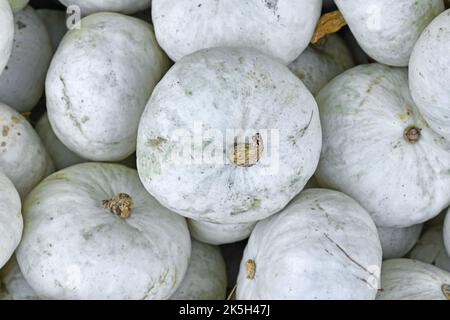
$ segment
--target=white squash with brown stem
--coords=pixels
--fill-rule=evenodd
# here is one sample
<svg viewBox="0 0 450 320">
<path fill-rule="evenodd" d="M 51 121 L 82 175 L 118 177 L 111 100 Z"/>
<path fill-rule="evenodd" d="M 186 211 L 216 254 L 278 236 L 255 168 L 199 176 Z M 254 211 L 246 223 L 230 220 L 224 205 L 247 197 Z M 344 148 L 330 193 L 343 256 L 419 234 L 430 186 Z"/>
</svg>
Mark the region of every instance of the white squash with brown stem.
<svg viewBox="0 0 450 320">
<path fill-rule="evenodd" d="M 21 240 L 23 225 L 23 221 L 21 211 L 21 200 L 19 195 L 13 184 L 4 174 L 0 172 L 0 236 L 0 268 L 2 268 L 10 258 Z"/>
<path fill-rule="evenodd" d="M 200 51 L 186 57 L 175 64 L 156 87 L 141 119 L 138 133 L 137 160 L 139 175 L 146 189 L 166 207 L 187 217 L 202 221 L 231 224 L 252 222 L 263 219 L 281 210 L 301 191 L 316 169 L 321 147 L 321 131 L 317 106 L 313 97 L 300 80 L 279 62 L 252 49 L 240 48 L 214 48 Z"/>
<path fill-rule="evenodd" d="M 354 200 L 339 192 L 322 189 L 310 189 L 303 192 L 282 212 L 258 223 L 253 231 L 245 250 L 240 269 L 237 288 L 237 299 L 253 300 L 268 299 L 374 299 L 377 293 L 382 254 L 380 242 L 375 225 L 367 212 Z"/>
<path fill-rule="evenodd" d="M 193 238 L 201 242 L 213 245 L 220 245 L 232 243 L 247 239 L 250 235 L 253 229 L 257 222 L 231 224 L 215 223 L 201 221 L 197 221 L 192 219 L 188 219 L 188 223 L 191 234 Z"/>
<path fill-rule="evenodd" d="M 114 13 L 97 13 L 82 19 L 82 28 L 70 30 L 64 37 L 51 63 L 46 82 L 46 92 L 48 115 L 52 127 L 57 137 L 71 150 L 84 158 L 97 161 L 120 161 L 131 155 L 136 149 L 136 134 L 140 117 L 155 86 L 169 66 L 169 61 L 157 44 L 151 25 L 136 18 Z"/>
<path fill-rule="evenodd" d="M 145 191 L 140 182 L 136 171 L 120 165 L 110 164 L 88 163 L 73 166 L 51 175 L 35 188 L 25 201 L 23 207 L 25 226 L 22 242 L 16 252 L 18 262 L 25 278 L 41 298 L 61 299 L 167 299 L 174 293 L 180 284 L 187 270 L 191 249 L 190 236 L 185 219 L 163 207 Z"/>
<path fill-rule="evenodd" d="M 217 47 L 251 47 L 282 61 L 287 65 L 299 56 L 308 45 L 311 39 L 321 12 L 322 0 L 297 1 L 253 0 L 248 1 L 234 0 L 201 1 L 193 0 L 152 0 L 152 17 L 158 42 L 173 61 L 177 61 L 185 56 L 202 49 Z"/>
<path fill-rule="evenodd" d="M 13 45 L 14 29 L 14 23 L 13 14 L 10 6 L 7 0 L 0 0 L 0 53 L 0 75 L 1 75 L 9 59 L 12 49 Z"/>
<path fill-rule="evenodd" d="M 450 300 L 450 273 L 431 265 L 416 260 L 406 259 L 394 259 L 383 262 L 381 277 L 381 287 L 377 296 L 377 300 Z"/>
<path fill-rule="evenodd" d="M 434 217 L 450 204 L 450 197 L 447 191 L 450 187 L 450 143 L 430 129 L 417 109 L 410 95 L 406 69 L 392 68 L 378 64 L 370 64 L 356 67 L 338 76 L 323 88 L 316 97 L 319 105 L 324 138 L 321 158 L 316 176 L 321 186 L 342 191 L 358 201 L 372 216 L 378 227 L 404 228 L 422 223 Z"/>
<path fill-rule="evenodd" d="M 190 262 L 186 274 L 176 292 L 171 296 L 170 300 L 226 300 L 227 283 L 225 262 L 220 251 L 219 247 L 206 244 L 193 240 Z"/>
</svg>

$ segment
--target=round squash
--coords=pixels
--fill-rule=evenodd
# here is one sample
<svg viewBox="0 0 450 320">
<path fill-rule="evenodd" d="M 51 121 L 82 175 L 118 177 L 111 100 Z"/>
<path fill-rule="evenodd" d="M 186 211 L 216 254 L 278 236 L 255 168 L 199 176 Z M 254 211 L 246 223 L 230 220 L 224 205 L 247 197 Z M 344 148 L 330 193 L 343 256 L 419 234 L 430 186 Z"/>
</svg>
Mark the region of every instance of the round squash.
<svg viewBox="0 0 450 320">
<path fill-rule="evenodd" d="M 76 165 L 58 172 L 48 177 L 32 191 L 25 201 L 23 207 L 25 226 L 22 241 L 16 252 L 18 262 L 25 278 L 41 298 L 60 299 L 167 299 L 175 292 L 184 276 L 188 266 L 191 248 L 190 237 L 185 219 L 160 206 L 142 187 L 136 171 L 117 164 L 88 163 Z"/>
<path fill-rule="evenodd" d="M 413 98 L 424 117 L 432 129 L 450 141 L 450 93 L 446 84 L 450 82 L 450 57 L 449 53 L 450 34 L 449 30 L 450 20 L 450 9 L 437 17 L 425 30 L 416 44 L 410 61 L 409 68 L 410 87 Z"/>
<path fill-rule="evenodd" d="M 439 268 L 450 272 L 450 257 L 445 248 L 443 242 L 443 230 L 442 226 L 433 226 L 424 232 L 417 243 L 411 251 L 409 255 L 409 258 L 427 263 L 434 265 Z"/>
<path fill-rule="evenodd" d="M 25 8 L 29 2 L 29 0 L 8 0 L 10 4 L 11 8 L 13 11 L 15 13 Z"/>
<path fill-rule="evenodd" d="M 13 183 L 20 195 L 22 199 L 43 179 L 53 170 L 53 163 L 39 137 L 28 121 L 16 111 L 4 104 L 0 103 L 0 171 L 4 173 Z"/>
<path fill-rule="evenodd" d="M 424 224 L 420 224 L 405 228 L 388 228 L 378 227 L 378 233 L 380 238 L 384 260 L 404 257 L 414 246 L 417 242 L 420 236 Z"/>
<path fill-rule="evenodd" d="M 50 38 L 53 49 L 56 50 L 60 42 L 64 36 L 67 31 L 66 18 L 66 13 L 60 10 L 44 9 L 39 9 L 35 11 L 47 28 Z"/>
<path fill-rule="evenodd" d="M 172 295 L 171 300 L 225 300 L 227 287 L 226 271 L 225 262 L 223 258 L 219 247 L 206 244 L 193 240 L 192 244 L 191 259 L 186 274 L 176 292 Z"/>
<path fill-rule="evenodd" d="M 447 250 L 447 252 L 450 256 L 450 213 L 447 213 L 444 224 L 443 230 L 443 234 L 444 244 Z"/>
<path fill-rule="evenodd" d="M 319 43 L 315 45 L 311 45 L 295 60 L 288 66 L 291 71 L 300 78 L 313 95 L 317 94 L 318 91 L 333 78 L 344 71 L 354 66 L 352 54 L 341 37 L 335 34 L 330 34 Z"/>
<path fill-rule="evenodd" d="M 83 158 L 99 161 L 119 161 L 134 153 L 136 146 L 136 133 L 140 117 L 155 85 L 169 66 L 169 61 L 158 46 L 151 26 L 139 19 L 115 13 L 97 13 L 82 19 L 83 28 L 70 30 L 63 39 L 51 63 L 46 82 L 47 107 L 49 120 L 56 135 L 68 148 Z"/>
<path fill-rule="evenodd" d="M 0 236 L 0 269 L 4 266 L 11 257 L 19 243 L 21 239 L 23 226 L 23 221 L 21 211 L 21 200 L 19 195 L 13 184 L 4 174 L 0 172 Z"/>
<path fill-rule="evenodd" d="M 58 0 L 63 4 L 67 6 L 77 6 L 81 9 L 81 13 L 83 16 L 88 15 L 95 12 L 102 12 L 106 11 L 119 12 L 123 13 L 130 14 L 143 10 L 150 7 L 151 0 Z"/>
<path fill-rule="evenodd" d="M 443 0 L 429 0 L 425 1 L 409 0 L 380 0 L 376 1 L 356 0 L 351 1 L 345 0 L 334 0 L 343 15 L 356 39 L 367 54 L 377 61 L 381 63 L 393 66 L 404 67 L 408 65 L 411 53 L 415 44 L 422 32 L 432 20 L 444 10 Z"/>
<path fill-rule="evenodd" d="M 335 78 L 320 91 L 316 98 L 319 106 L 324 138 L 321 158 L 316 176 L 321 186 L 342 191 L 358 201 L 370 213 L 378 227 L 404 228 L 419 224 L 434 217 L 450 204 L 450 197 L 447 191 L 450 186 L 450 144 L 430 129 L 417 109 L 410 95 L 408 87 L 407 70 L 399 68 L 392 68 L 378 64 L 371 64 L 356 67 Z"/>
<path fill-rule="evenodd" d="M 277 212 L 301 191 L 316 169 L 321 147 L 321 130 L 317 106 L 313 97 L 299 79 L 280 63 L 252 49 L 240 48 L 217 48 L 203 50 L 186 57 L 174 65 L 157 86 L 142 116 L 138 133 L 137 160 L 139 175 L 146 189 L 165 206 L 172 210 L 192 219 L 211 222 L 232 224 L 258 221 Z"/>
<path fill-rule="evenodd" d="M 0 77 L 0 101 L 7 104 L 20 112 L 27 112 L 34 108 L 39 101 L 44 91 L 45 78 L 53 53 L 49 35 L 46 27 L 34 10 L 29 6 L 14 15 L 15 27 L 14 44 L 10 58 L 4 71 Z"/>
<path fill-rule="evenodd" d="M 152 17 L 158 42 L 172 60 L 177 61 L 187 55 L 202 49 L 217 47 L 252 47 L 266 54 L 279 59 L 287 65 L 300 55 L 308 45 L 315 29 L 321 11 L 322 1 L 318 0 L 303 1 L 253 0 L 249 1 L 235 0 L 201 1 L 195 0 L 152 0 Z"/>
<path fill-rule="evenodd" d="M 381 289 L 378 293 L 377 300 L 450 300 L 450 273 L 431 265 L 416 260 L 406 259 L 394 259 L 383 262 L 381 277 Z"/>
<path fill-rule="evenodd" d="M 13 45 L 14 31 L 14 20 L 10 5 L 7 0 L 0 0 L 0 53 L 0 75 L 2 74 L 11 54 L 12 49 Z"/>
<path fill-rule="evenodd" d="M 369 214 L 354 200 L 339 192 L 322 189 L 310 189 L 301 193 L 284 211 L 257 224 L 248 242 L 240 268 L 237 287 L 237 299 L 253 300 L 292 299 L 374 299 L 378 288 L 379 272 L 381 267 L 382 251 L 376 228 Z"/>
<path fill-rule="evenodd" d="M 31 287 L 26 281 L 20 269 L 15 256 L 13 256 L 0 272 L 0 300 L 38 300 L 39 298 L 35 292 Z"/>
<path fill-rule="evenodd" d="M 224 224 L 214 223 L 202 221 L 197 221 L 192 219 L 188 219 L 188 225 L 190 230 L 191 236 L 195 239 L 204 243 L 215 245 L 220 245 L 232 243 L 247 239 L 250 235 L 253 229 L 257 222 L 242 223 L 232 224 Z"/>
</svg>

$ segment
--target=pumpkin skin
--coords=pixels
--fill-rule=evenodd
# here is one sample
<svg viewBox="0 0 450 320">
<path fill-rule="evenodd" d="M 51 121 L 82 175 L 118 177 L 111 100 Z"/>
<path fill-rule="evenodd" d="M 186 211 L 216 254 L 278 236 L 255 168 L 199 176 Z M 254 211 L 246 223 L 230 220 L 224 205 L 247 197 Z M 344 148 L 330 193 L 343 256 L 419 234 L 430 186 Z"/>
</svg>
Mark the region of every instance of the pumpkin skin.
<svg viewBox="0 0 450 320">
<path fill-rule="evenodd" d="M 66 14 L 64 11 L 47 9 L 39 9 L 35 11 L 47 28 L 50 38 L 53 49 L 56 51 L 57 47 L 67 31 L 66 20 Z"/>
<path fill-rule="evenodd" d="M 447 252 L 450 256 L 450 214 L 448 213 L 447 213 L 444 224 L 443 234 L 444 244 L 447 250 Z"/>
<path fill-rule="evenodd" d="M 127 14 L 131 14 L 145 9 L 150 7 L 151 0 L 58 0 L 63 4 L 67 6 L 74 5 L 79 7 L 83 16 L 91 14 L 95 12 L 102 12 L 106 11 L 119 12 Z"/>
<path fill-rule="evenodd" d="M 411 251 L 409 255 L 409 258 L 431 264 L 443 270 L 450 272 L 450 257 L 447 252 L 444 246 L 443 241 L 443 229 L 442 225 L 438 226 L 433 226 L 426 230 L 425 231 L 415 246 Z"/>
<path fill-rule="evenodd" d="M 227 283 L 225 262 L 220 251 L 219 247 L 206 244 L 193 240 L 192 245 L 191 257 L 188 269 L 180 285 L 177 290 L 171 298 L 171 300 L 225 300 L 226 295 Z"/>
<path fill-rule="evenodd" d="M 405 228 L 387 228 L 379 227 L 378 232 L 382 246 L 383 258 L 385 260 L 404 257 L 414 246 L 419 238 L 424 224 L 420 224 Z"/>
<path fill-rule="evenodd" d="M 4 104 L 0 103 L 0 126 L 1 130 L 0 141 L 0 171 L 4 173 L 13 183 L 20 195 L 22 199 L 43 179 L 54 170 L 53 163 L 39 137 L 28 121 L 16 111 Z"/>
<path fill-rule="evenodd" d="M 13 44 L 14 30 L 14 21 L 13 16 L 10 5 L 7 0 L 0 0 L 0 30 L 3 30 L 0 33 L 0 75 L 2 74 L 11 54 Z"/>
<path fill-rule="evenodd" d="M 446 85 L 450 80 L 450 71 L 447 66 L 450 64 L 450 57 L 448 53 L 448 44 L 450 41 L 450 33 L 449 29 L 450 21 L 450 10 L 447 10 L 430 23 L 417 42 L 410 60 L 409 69 L 410 87 L 413 98 L 420 110 L 432 129 L 450 141 L 450 94 Z"/>
<path fill-rule="evenodd" d="M 88 163 L 73 166 L 51 175 L 35 188 L 25 201 L 23 207 L 25 226 L 22 242 L 16 252 L 18 262 L 25 278 L 41 298 L 62 299 L 167 299 L 173 294 L 181 282 L 187 269 L 190 255 L 191 246 L 189 233 L 185 219 L 160 206 L 155 199 L 150 196 L 141 185 L 136 171 L 120 165 L 110 164 Z M 102 201 L 120 193 L 125 193 L 132 198 L 133 205 L 130 218 L 123 219 L 102 207 Z"/>
<path fill-rule="evenodd" d="M 449 285 L 450 281 L 450 273 L 429 264 L 414 260 L 408 259 L 394 259 L 383 262 L 381 277 L 381 289 L 378 293 L 377 300 L 446 300 L 450 297 L 446 297 L 443 291 L 443 285 Z"/>
<path fill-rule="evenodd" d="M 375 64 L 356 67 L 335 78 L 320 91 L 316 98 L 319 106 L 324 136 L 322 154 L 316 176 L 321 186 L 342 191 L 358 201 L 372 216 L 378 227 L 403 228 L 422 223 L 434 217 L 450 204 L 450 198 L 446 190 L 450 187 L 450 144 L 430 130 L 415 106 L 409 93 L 406 70 Z M 413 133 L 418 131 L 419 135 L 415 137 Z"/>
<path fill-rule="evenodd" d="M 14 44 L 11 55 L 6 68 L 0 77 L 0 101 L 12 107 L 20 112 L 27 112 L 33 109 L 38 102 L 44 91 L 45 78 L 53 53 L 49 35 L 47 29 L 34 10 L 29 6 L 14 15 L 15 25 Z"/>
<path fill-rule="evenodd" d="M 177 61 L 185 56 L 202 49 L 217 47 L 239 47 L 244 45 L 258 50 L 282 61 L 287 65 L 300 55 L 308 45 L 320 16 L 322 0 L 303 1 L 253 0 L 249 1 L 233 0 L 207 1 L 181 0 L 152 0 L 152 17 L 158 42 L 173 61 Z"/>
<path fill-rule="evenodd" d="M 15 256 L 13 256 L 0 272 L 0 300 L 39 300 L 39 298 L 35 292 L 26 281 L 20 269 Z"/>
<path fill-rule="evenodd" d="M 288 66 L 290 70 L 300 78 L 313 95 L 317 94 L 318 91 L 333 78 L 344 71 L 354 66 L 354 63 L 352 55 L 345 43 L 337 34 L 329 34 L 324 40 L 324 42 L 316 45 L 311 45 L 295 60 Z"/>
<path fill-rule="evenodd" d="M 284 211 L 257 224 L 248 242 L 240 268 L 237 287 L 237 299 L 241 300 L 304 299 L 308 300 L 337 299 L 375 299 L 378 282 L 377 273 L 380 269 L 382 252 L 376 228 L 369 214 L 354 200 L 339 192 L 322 189 L 310 189 L 301 193 Z M 249 260 L 254 262 L 254 270 L 253 279 L 247 267 Z"/>
<path fill-rule="evenodd" d="M 10 6 L 14 13 L 18 12 L 26 7 L 29 2 L 29 0 L 9 0 Z"/>
<path fill-rule="evenodd" d="M 146 189 L 166 207 L 186 217 L 201 221 L 231 224 L 253 222 L 269 216 L 279 211 L 301 191 L 316 169 L 321 147 L 321 130 L 316 102 L 303 83 L 284 66 L 276 61 L 252 49 L 240 48 L 217 48 L 203 50 L 186 57 L 174 65 L 157 86 L 142 116 L 138 131 L 137 162 L 140 177 Z M 239 142 L 255 140 L 261 130 L 265 130 L 267 139 L 260 144 L 265 149 L 257 160 L 244 167 L 234 156 L 236 136 Z M 200 140 L 206 136 L 208 148 L 201 142 L 194 147 L 204 153 L 194 157 L 195 165 L 189 163 L 191 158 L 181 160 L 175 155 L 186 148 L 187 143 L 176 137 L 181 127 L 185 136 L 198 139 L 196 132 L 200 131 Z M 278 134 L 279 139 L 273 138 L 274 132 Z M 245 132 L 235 132 L 241 129 Z"/>
<path fill-rule="evenodd" d="M 336 4 L 343 15 L 351 30 L 360 45 L 366 53 L 378 62 L 388 65 L 400 67 L 404 67 L 408 65 L 411 53 L 415 44 L 422 32 L 429 23 L 444 10 L 444 5 L 442 0 L 428 0 L 424 1 L 408 0 L 382 0 L 374 1 L 356 0 L 352 1 L 344 0 L 335 0 Z"/>
<path fill-rule="evenodd" d="M 71 30 L 66 34 L 56 52 L 49 69 L 46 82 L 46 88 L 48 115 L 52 127 L 57 137 L 71 150 L 84 158 L 97 161 L 120 161 L 132 154 L 136 146 L 136 135 L 139 119 L 154 87 L 168 67 L 169 61 L 157 44 L 151 25 L 138 19 L 115 13 L 97 13 L 82 19 L 83 28 Z"/>
<path fill-rule="evenodd" d="M 224 224 L 212 223 L 203 221 L 199 221 L 188 219 L 188 224 L 190 231 L 192 237 L 197 240 L 207 244 L 216 245 L 220 245 L 232 243 L 247 239 L 250 235 L 253 229 L 257 222 L 244 223 L 236 224 Z"/>
<path fill-rule="evenodd" d="M 23 221 L 21 211 L 21 200 L 19 195 L 12 182 L 4 174 L 0 172 L 0 235 L 1 233 L 0 242 L 0 269 L 6 264 L 13 254 L 21 239 L 23 226 Z"/>
</svg>

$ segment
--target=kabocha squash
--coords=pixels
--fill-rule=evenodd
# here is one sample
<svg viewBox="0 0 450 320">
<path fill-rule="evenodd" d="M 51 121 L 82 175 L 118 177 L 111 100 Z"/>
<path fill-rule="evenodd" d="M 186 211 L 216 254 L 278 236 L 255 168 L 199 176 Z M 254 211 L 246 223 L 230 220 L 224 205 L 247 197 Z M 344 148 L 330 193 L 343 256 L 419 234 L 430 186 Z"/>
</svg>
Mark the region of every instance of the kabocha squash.
<svg viewBox="0 0 450 320">
<path fill-rule="evenodd" d="M 14 21 L 13 16 L 10 5 L 7 0 L 0 0 L 0 53 L 0 75 L 1 75 L 9 59 L 12 50 L 14 33 Z"/>
<path fill-rule="evenodd" d="M 289 69 L 301 79 L 305 85 L 314 95 L 326 84 L 337 75 L 354 66 L 353 58 L 351 53 L 342 39 L 337 34 L 330 34 L 319 43 L 315 45 L 311 45 L 295 60 L 289 65 Z"/>
<path fill-rule="evenodd" d="M 51 63 L 46 82 L 46 89 L 48 116 L 54 132 L 64 145 L 83 158 L 99 161 L 120 161 L 135 152 L 137 129 L 140 117 L 155 85 L 169 66 L 169 61 L 157 44 L 151 26 L 141 20 L 116 13 L 97 13 L 82 19 L 83 28 L 70 30 L 63 39 Z"/>
<path fill-rule="evenodd" d="M 186 274 L 176 292 L 171 296 L 171 300 L 225 300 L 226 296 L 227 284 L 226 271 L 225 262 L 223 258 L 219 247 L 206 244 L 193 240 L 192 244 L 191 259 Z"/>
<path fill-rule="evenodd" d="M 19 243 L 21 239 L 23 226 L 23 221 L 21 211 L 21 200 L 17 191 L 12 183 L 4 174 L 0 172 L 0 236 L 0 269 L 4 266 L 11 257 Z"/>
<path fill-rule="evenodd" d="M 0 103 L 0 172 L 3 172 L 13 183 L 22 198 L 22 199 L 42 180 L 53 171 L 53 163 L 39 137 L 28 121 L 15 110 L 4 104 Z"/>
<path fill-rule="evenodd" d="M 53 49 L 56 50 L 60 42 L 67 31 L 68 31 L 66 23 L 66 14 L 64 11 L 47 9 L 39 9 L 35 11 L 47 28 L 50 38 Z"/>
<path fill-rule="evenodd" d="M 151 6 L 151 0 L 58 0 L 63 4 L 67 6 L 79 6 L 82 16 L 88 15 L 95 12 L 103 12 L 107 11 L 118 12 L 129 14 L 137 12 L 145 9 Z"/>
<path fill-rule="evenodd" d="M 444 246 L 443 239 L 443 229 L 442 225 L 438 226 L 433 226 L 426 230 L 421 237 L 408 256 L 409 258 L 431 264 L 439 268 L 450 272 L 450 257 L 446 250 Z"/>
<path fill-rule="evenodd" d="M 202 221 L 230 224 L 252 222 L 265 218 L 279 211 L 301 191 L 316 169 L 321 147 L 321 130 L 316 102 L 302 82 L 280 63 L 252 49 L 240 48 L 216 48 L 203 50 L 184 58 L 174 65 L 155 89 L 142 116 L 138 131 L 137 162 L 140 177 L 146 189 L 166 207 L 187 217 Z"/>
<path fill-rule="evenodd" d="M 387 228 L 379 227 L 378 232 L 380 239 L 382 247 L 383 257 L 384 260 L 404 257 L 414 246 L 419 238 L 423 227 L 423 223 L 406 228 Z"/>
<path fill-rule="evenodd" d="M 47 29 L 34 10 L 29 6 L 14 15 L 15 28 L 14 39 L 14 44 L 10 58 L 4 71 L 0 76 L 0 101 L 12 107 L 20 112 L 27 112 L 34 108 L 43 94 L 46 75 L 53 53 L 49 35 Z"/>
<path fill-rule="evenodd" d="M 450 10 L 447 10 L 435 19 L 425 30 L 416 44 L 410 61 L 409 68 L 410 87 L 413 98 L 424 117 L 432 129 L 450 141 L 450 92 L 447 85 L 450 81 L 450 70 L 448 66 L 450 65 L 449 45 L 450 41 Z"/>
<path fill-rule="evenodd" d="M 202 49 L 216 47 L 253 47 L 288 64 L 298 57 L 308 45 L 314 31 L 321 12 L 322 0 L 298 1 L 258 0 L 244 1 L 236 0 L 200 1 L 194 0 L 153 0 L 152 5 L 152 17 L 158 42 L 172 60 L 177 61 L 187 55 Z"/>
<path fill-rule="evenodd" d="M 429 264 L 414 260 L 408 259 L 394 259 L 383 262 L 381 277 L 381 288 L 378 293 L 377 300 L 450 300 L 450 273 Z"/>
<path fill-rule="evenodd" d="M 378 279 L 382 256 L 381 247 L 376 228 L 368 213 L 354 200 L 339 192 L 322 189 L 310 189 L 301 193 L 284 211 L 257 224 L 248 242 L 240 268 L 237 287 L 237 299 L 257 300 L 262 299 L 374 299 L 378 288 Z"/>
<path fill-rule="evenodd" d="M 410 95 L 408 87 L 407 70 L 398 68 L 392 68 L 378 64 L 357 66 L 335 78 L 320 91 L 316 98 L 319 106 L 324 138 L 321 158 L 316 176 L 321 186 L 339 190 L 347 194 L 359 202 L 371 215 L 378 227 L 404 228 L 421 223 L 434 217 L 450 204 L 450 197 L 447 191 L 450 186 L 450 144 L 430 129 L 417 109 Z"/>
<path fill-rule="evenodd" d="M 56 299 L 168 299 L 179 286 L 187 269 L 191 250 L 190 236 L 185 219 L 160 206 L 142 187 L 136 171 L 120 165 L 111 164 L 89 163 L 76 165 L 53 174 L 36 187 L 24 202 L 23 209 L 25 227 L 22 241 L 16 252 L 18 262 L 26 280 L 41 298 Z"/>
<path fill-rule="evenodd" d="M 215 245 L 220 245 L 232 243 L 247 239 L 250 235 L 253 229 L 257 222 L 242 223 L 232 224 L 223 224 L 199 221 L 188 219 L 188 223 L 191 234 L 193 238 L 204 243 Z"/>
<path fill-rule="evenodd" d="M 26 281 L 20 269 L 15 256 L 13 256 L 10 260 L 0 271 L 0 300 L 39 300 L 39 298 L 35 292 L 31 287 Z"/>
<path fill-rule="evenodd" d="M 378 62 L 393 66 L 404 67 L 408 65 L 411 53 L 415 44 L 422 32 L 432 20 L 444 10 L 444 4 L 442 0 L 379 0 L 375 1 L 357 0 L 350 1 L 346 0 L 334 0 L 343 15 L 351 30 L 357 40 L 366 53 Z"/>
<path fill-rule="evenodd" d="M 14 12 L 18 12 L 26 7 L 29 2 L 29 0 L 8 0 L 10 4 L 11 8 L 13 11 Z"/>
</svg>

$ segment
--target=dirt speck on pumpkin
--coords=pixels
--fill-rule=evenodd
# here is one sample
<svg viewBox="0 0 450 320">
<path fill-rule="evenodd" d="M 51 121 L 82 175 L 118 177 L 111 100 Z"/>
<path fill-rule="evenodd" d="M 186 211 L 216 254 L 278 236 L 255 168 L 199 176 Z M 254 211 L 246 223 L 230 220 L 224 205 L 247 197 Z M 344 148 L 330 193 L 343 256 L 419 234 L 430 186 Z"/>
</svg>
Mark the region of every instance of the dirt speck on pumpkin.
<svg viewBox="0 0 450 320">
<path fill-rule="evenodd" d="M 2 131 L 2 136 L 5 137 L 8 135 L 10 127 L 9 129 L 9 126 L 3 126 Z"/>
<path fill-rule="evenodd" d="M 18 19 L 17 24 L 18 30 L 20 30 L 27 27 L 26 24 L 19 20 Z"/>
</svg>

